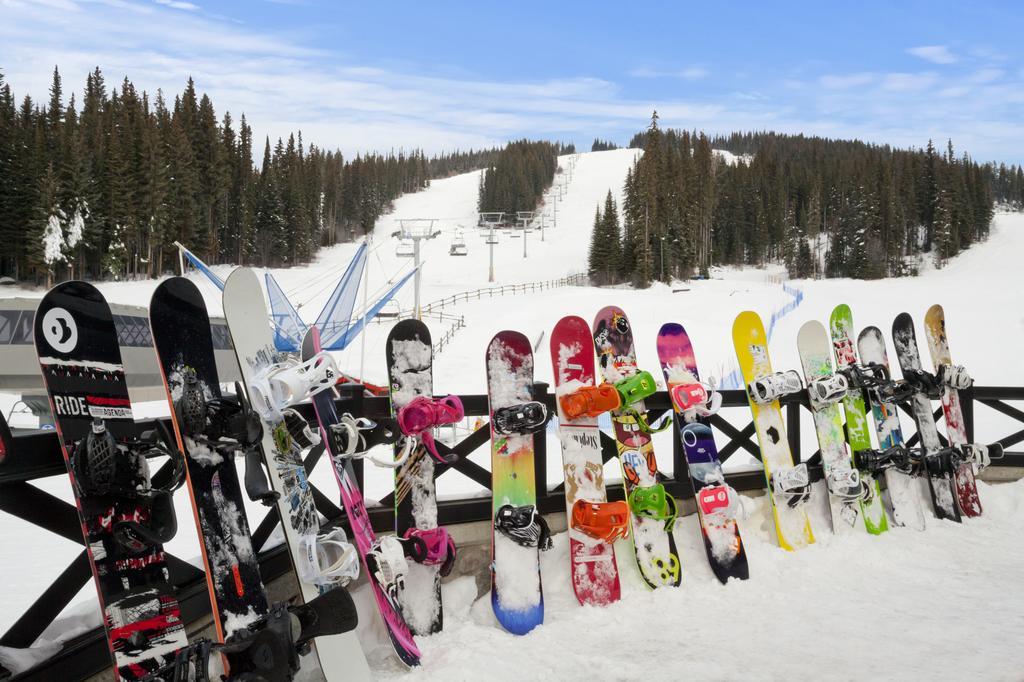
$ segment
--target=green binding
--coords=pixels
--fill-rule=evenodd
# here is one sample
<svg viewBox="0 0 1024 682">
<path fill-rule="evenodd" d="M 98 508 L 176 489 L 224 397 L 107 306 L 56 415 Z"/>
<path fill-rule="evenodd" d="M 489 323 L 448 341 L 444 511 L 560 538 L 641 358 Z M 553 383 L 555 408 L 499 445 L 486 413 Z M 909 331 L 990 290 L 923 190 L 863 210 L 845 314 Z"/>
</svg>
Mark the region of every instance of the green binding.
<svg viewBox="0 0 1024 682">
<path fill-rule="evenodd" d="M 640 371 L 635 374 L 616 383 L 615 387 L 620 396 L 622 407 L 619 413 L 633 417 L 642 432 L 649 434 L 658 433 L 668 428 L 672 424 L 670 419 L 664 419 L 659 427 L 652 427 L 649 422 L 646 413 L 642 414 L 636 410 L 627 407 L 641 401 L 653 395 L 657 389 L 655 381 L 650 372 Z"/>
<path fill-rule="evenodd" d="M 637 487 L 628 495 L 628 503 L 634 515 L 657 520 L 665 522 L 665 532 L 671 532 L 677 515 L 677 507 L 673 496 L 669 495 L 662 483 L 656 483 L 650 486 Z"/>
<path fill-rule="evenodd" d="M 648 371 L 639 371 L 634 375 L 623 379 L 615 384 L 615 388 L 619 392 L 623 407 L 628 406 L 652 396 L 656 391 L 656 385 L 653 377 Z"/>
</svg>

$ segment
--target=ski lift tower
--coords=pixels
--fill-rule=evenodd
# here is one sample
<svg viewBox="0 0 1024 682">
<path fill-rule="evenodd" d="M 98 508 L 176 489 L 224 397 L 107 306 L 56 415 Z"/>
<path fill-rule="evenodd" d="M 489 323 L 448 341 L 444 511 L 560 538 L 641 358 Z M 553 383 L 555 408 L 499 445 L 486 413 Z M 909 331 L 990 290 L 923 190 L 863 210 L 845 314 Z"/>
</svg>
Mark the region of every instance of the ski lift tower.
<svg viewBox="0 0 1024 682">
<path fill-rule="evenodd" d="M 487 243 L 489 247 L 489 283 L 495 282 L 494 261 L 494 246 L 497 242 L 495 231 L 495 227 L 502 222 L 504 216 L 504 212 L 483 212 L 479 214 L 478 226 L 489 228 Z"/>
<path fill-rule="evenodd" d="M 440 230 L 435 231 L 434 226 L 438 219 L 434 218 L 409 218 L 397 220 L 400 229 L 397 234 L 404 240 L 412 240 L 415 273 L 414 280 L 414 312 L 416 319 L 421 319 L 421 255 L 420 242 L 425 239 L 433 239 L 441 234 Z"/>
<path fill-rule="evenodd" d="M 517 211 L 517 220 L 521 221 L 523 232 L 523 257 L 527 258 L 527 235 L 529 223 L 533 220 L 535 211 Z"/>
</svg>

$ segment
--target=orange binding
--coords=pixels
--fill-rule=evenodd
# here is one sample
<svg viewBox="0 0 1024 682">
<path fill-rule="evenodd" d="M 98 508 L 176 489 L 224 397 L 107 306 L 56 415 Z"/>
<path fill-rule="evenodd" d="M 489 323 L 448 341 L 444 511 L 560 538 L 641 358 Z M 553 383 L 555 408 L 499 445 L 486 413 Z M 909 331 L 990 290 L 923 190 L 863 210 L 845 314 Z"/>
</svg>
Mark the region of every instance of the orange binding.
<svg viewBox="0 0 1024 682">
<path fill-rule="evenodd" d="M 625 501 L 607 502 L 595 502 L 579 499 L 574 504 L 572 508 L 572 527 L 595 539 L 611 542 L 628 536 L 629 506 Z"/>
<path fill-rule="evenodd" d="M 569 420 L 574 420 L 586 417 L 596 417 L 604 413 L 621 407 L 621 396 L 614 385 L 605 383 L 595 386 L 582 386 L 575 391 L 558 397 L 559 403 L 565 417 Z"/>
</svg>

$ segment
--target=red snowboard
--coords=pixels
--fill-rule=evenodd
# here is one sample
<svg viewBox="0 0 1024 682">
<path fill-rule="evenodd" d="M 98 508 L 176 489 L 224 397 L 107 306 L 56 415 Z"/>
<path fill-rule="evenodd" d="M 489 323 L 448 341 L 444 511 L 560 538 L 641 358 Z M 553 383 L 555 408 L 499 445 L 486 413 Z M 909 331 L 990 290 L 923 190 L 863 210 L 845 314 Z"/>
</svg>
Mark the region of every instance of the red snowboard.
<svg viewBox="0 0 1024 682">
<path fill-rule="evenodd" d="M 600 436 L 596 417 L 582 417 L 574 421 L 565 419 L 559 406 L 559 436 L 562 452 L 570 544 L 571 573 L 574 592 L 581 604 L 605 605 L 620 599 L 619 577 L 612 543 L 592 537 L 573 527 L 573 506 L 577 500 L 602 503 L 607 501 L 604 483 Z M 576 316 L 568 316 L 559 321 L 551 334 L 550 349 L 557 396 L 570 393 L 582 386 L 593 386 L 595 377 L 595 361 L 590 328 L 586 321 Z"/>
</svg>

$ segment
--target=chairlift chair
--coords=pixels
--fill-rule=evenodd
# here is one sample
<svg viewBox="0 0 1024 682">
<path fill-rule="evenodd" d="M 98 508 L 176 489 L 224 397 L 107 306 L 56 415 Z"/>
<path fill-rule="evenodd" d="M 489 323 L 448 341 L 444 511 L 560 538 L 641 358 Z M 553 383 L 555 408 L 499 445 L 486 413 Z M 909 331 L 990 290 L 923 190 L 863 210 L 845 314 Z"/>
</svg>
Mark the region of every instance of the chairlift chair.
<svg viewBox="0 0 1024 682">
<path fill-rule="evenodd" d="M 397 257 L 414 257 L 414 245 L 412 239 L 401 239 L 398 244 L 395 252 Z"/>
</svg>

